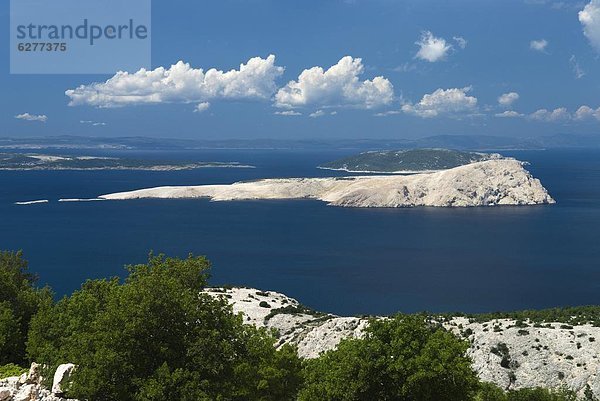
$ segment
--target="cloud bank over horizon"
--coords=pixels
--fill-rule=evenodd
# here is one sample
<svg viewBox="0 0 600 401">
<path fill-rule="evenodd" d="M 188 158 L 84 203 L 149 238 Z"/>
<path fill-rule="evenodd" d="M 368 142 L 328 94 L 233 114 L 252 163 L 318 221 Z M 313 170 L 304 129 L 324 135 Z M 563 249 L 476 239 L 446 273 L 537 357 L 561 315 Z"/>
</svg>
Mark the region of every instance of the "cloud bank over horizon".
<svg viewBox="0 0 600 401">
<path fill-rule="evenodd" d="M 31 114 L 27 112 L 25 113 L 19 114 L 14 116 L 15 119 L 18 119 L 26 121 L 34 121 L 41 122 L 45 123 L 47 121 L 48 117 L 44 114 L 40 115 Z"/>
</svg>

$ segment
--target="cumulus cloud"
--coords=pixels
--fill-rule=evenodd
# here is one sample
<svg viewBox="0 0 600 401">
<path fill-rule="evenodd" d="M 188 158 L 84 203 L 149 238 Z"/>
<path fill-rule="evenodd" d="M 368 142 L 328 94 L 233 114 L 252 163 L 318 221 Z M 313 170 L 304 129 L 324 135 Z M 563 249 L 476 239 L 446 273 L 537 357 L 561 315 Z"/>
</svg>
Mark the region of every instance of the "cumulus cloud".
<svg viewBox="0 0 600 401">
<path fill-rule="evenodd" d="M 583 105 L 575 112 L 574 119 L 580 121 L 595 119 L 600 121 L 600 107 L 594 109 L 586 105 Z"/>
<path fill-rule="evenodd" d="M 277 111 L 274 113 L 275 115 L 288 116 L 298 116 L 302 115 L 302 113 L 292 110 L 286 110 L 284 111 Z"/>
<path fill-rule="evenodd" d="M 540 109 L 529 115 L 528 118 L 539 121 L 548 122 L 557 122 L 569 120 L 571 116 L 567 109 L 563 107 L 557 108 L 551 111 L 544 109 Z"/>
<path fill-rule="evenodd" d="M 508 111 L 503 111 L 505 112 L 495 114 L 495 117 L 502 118 L 519 118 L 524 116 L 524 115 L 518 112 L 511 110 L 506 110 Z"/>
<path fill-rule="evenodd" d="M 406 113 L 416 115 L 423 118 L 430 118 L 445 115 L 456 115 L 465 113 L 469 114 L 475 112 L 477 108 L 477 98 L 466 94 L 473 89 L 469 86 L 464 88 L 438 89 L 432 93 L 424 95 L 422 99 L 416 104 L 407 103 L 402 106 L 402 110 Z"/>
<path fill-rule="evenodd" d="M 19 114 L 14 117 L 17 119 L 19 119 L 27 121 L 34 121 L 43 122 L 45 123 L 48 119 L 46 115 L 38 115 L 27 113 L 22 113 L 24 114 Z"/>
<path fill-rule="evenodd" d="M 194 112 L 201 113 L 209 109 L 211 105 L 210 102 L 202 102 L 198 104 L 197 104 L 195 108 L 194 107 Z"/>
<path fill-rule="evenodd" d="M 284 68 L 275 65 L 275 55 L 270 55 L 265 59 L 258 57 L 251 58 L 246 64 L 241 64 L 239 69 L 225 72 L 214 68 L 205 71 L 201 68 L 194 68 L 180 60 L 169 68 L 161 67 L 151 70 L 142 69 L 134 73 L 119 72 L 104 83 L 95 83 L 68 90 L 64 93 L 70 98 L 70 106 L 87 105 L 98 107 L 114 107 L 144 104 L 173 103 L 200 103 L 215 99 L 270 99 L 277 87 L 275 81 L 283 73 Z"/>
<path fill-rule="evenodd" d="M 444 60 L 452 49 L 452 45 L 448 44 L 444 38 L 436 37 L 429 31 L 424 31 L 420 39 L 414 43 L 420 47 L 415 57 L 430 62 L 435 62 Z"/>
<path fill-rule="evenodd" d="M 495 117 L 504 118 L 525 118 L 529 120 L 550 123 L 562 123 L 570 121 L 580 121 L 593 120 L 600 121 L 600 107 L 595 109 L 583 104 L 574 113 L 570 113 L 565 107 L 561 107 L 550 110 L 543 108 L 526 115 L 512 110 L 508 110 L 501 113 L 495 114 Z"/>
<path fill-rule="evenodd" d="M 600 52 L 600 0 L 592 0 L 578 13 L 579 20 L 583 27 L 584 34 L 587 38 L 594 49 Z"/>
<path fill-rule="evenodd" d="M 388 104 L 393 100 L 393 86 L 390 81 L 383 77 L 379 76 L 369 80 L 362 81 L 358 78 L 364 71 L 364 67 L 360 58 L 345 56 L 336 64 L 325 70 L 321 67 L 317 66 L 305 70 L 301 73 L 296 81 L 291 81 L 277 92 L 275 96 L 275 106 L 283 108 L 294 108 L 306 106 L 327 107 L 353 107 L 369 109 Z"/>
<path fill-rule="evenodd" d="M 107 124 L 103 122 L 99 122 L 88 120 L 80 120 L 80 123 L 83 124 L 95 126 L 106 126 Z"/>
<path fill-rule="evenodd" d="M 498 102 L 501 106 L 506 107 L 510 107 L 513 103 L 519 99 L 519 94 L 515 92 L 508 92 L 510 93 L 505 93 L 498 97 Z"/>
<path fill-rule="evenodd" d="M 544 39 L 539 39 L 541 40 L 532 40 L 530 43 L 530 49 L 541 52 L 545 52 L 546 48 L 548 45 L 548 41 Z"/>
</svg>

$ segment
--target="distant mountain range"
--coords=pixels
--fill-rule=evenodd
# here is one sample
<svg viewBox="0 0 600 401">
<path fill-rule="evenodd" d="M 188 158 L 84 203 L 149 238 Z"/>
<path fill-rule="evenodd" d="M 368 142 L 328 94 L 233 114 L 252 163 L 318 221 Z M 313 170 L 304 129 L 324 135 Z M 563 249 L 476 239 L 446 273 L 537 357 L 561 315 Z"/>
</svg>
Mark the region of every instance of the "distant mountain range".
<svg viewBox="0 0 600 401">
<path fill-rule="evenodd" d="M 600 148 L 600 135 L 557 134 L 548 136 L 532 137 L 508 137 L 477 135 L 439 135 L 416 139 L 316 139 L 296 140 L 274 139 L 235 139 L 213 140 L 134 137 L 114 137 L 54 136 L 34 138 L 0 138 L 0 150 L 15 149 L 87 149 L 110 150 L 181 150 L 204 149 L 326 149 L 385 150 L 424 148 L 439 148 L 476 151 L 485 150 L 576 148 Z"/>
</svg>

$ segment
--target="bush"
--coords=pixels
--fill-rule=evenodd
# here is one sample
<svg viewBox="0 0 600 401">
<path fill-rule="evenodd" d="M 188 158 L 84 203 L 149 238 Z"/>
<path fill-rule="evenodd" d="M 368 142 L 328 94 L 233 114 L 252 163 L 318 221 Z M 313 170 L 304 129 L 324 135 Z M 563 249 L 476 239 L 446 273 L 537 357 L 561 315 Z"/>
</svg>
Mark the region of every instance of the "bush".
<svg viewBox="0 0 600 401">
<path fill-rule="evenodd" d="M 399 315 L 393 318 L 382 320 L 373 320 L 368 327 L 364 338 L 342 340 L 337 350 L 329 351 L 319 358 L 305 362 L 305 386 L 301 391 L 298 399 L 302 401 L 375 400 L 463 401 L 471 398 L 477 386 L 477 379 L 471 367 L 469 358 L 465 356 L 468 344 L 441 328 L 427 322 L 424 315 Z"/>
<path fill-rule="evenodd" d="M 551 390 L 540 388 L 531 388 L 516 390 L 505 392 L 495 385 L 491 383 L 481 383 L 480 388 L 477 394 L 474 398 L 474 401 L 577 401 L 576 393 L 566 390 Z"/>
<path fill-rule="evenodd" d="M 73 375 L 73 382 L 68 391 L 68 396 L 82 399 L 105 400 L 253 400 L 276 401 L 293 399 L 300 382 L 301 364 L 292 346 L 275 351 L 273 337 L 265 331 L 243 324 L 241 316 L 234 315 L 226 300 L 199 293 L 207 283 L 209 264 L 205 258 L 191 256 L 184 260 L 151 256 L 147 264 L 128 267 L 129 276 L 123 283 L 116 279 L 87 281 L 80 290 L 38 314 L 32 321 L 28 349 L 30 357 L 52 369 L 63 362 L 72 362 L 78 366 Z"/>
<path fill-rule="evenodd" d="M 52 304 L 52 293 L 48 288 L 38 289 L 36 285 L 37 278 L 28 272 L 27 263 L 22 257 L 22 253 L 1 251 L 0 256 L 0 365 L 12 363 L 20 365 L 26 363 L 25 344 L 30 323 L 32 317 L 42 305 Z"/>
<path fill-rule="evenodd" d="M 536 388 L 532 389 L 523 389 L 516 391 L 510 391 L 507 395 L 507 401 L 576 401 L 577 397 L 575 393 L 567 390 L 551 390 L 540 388 Z"/>
<path fill-rule="evenodd" d="M 3 366 L 0 366 L 0 380 L 9 377 L 19 376 L 23 374 L 24 373 L 28 372 L 28 369 L 22 367 L 14 364 L 7 364 Z"/>
</svg>

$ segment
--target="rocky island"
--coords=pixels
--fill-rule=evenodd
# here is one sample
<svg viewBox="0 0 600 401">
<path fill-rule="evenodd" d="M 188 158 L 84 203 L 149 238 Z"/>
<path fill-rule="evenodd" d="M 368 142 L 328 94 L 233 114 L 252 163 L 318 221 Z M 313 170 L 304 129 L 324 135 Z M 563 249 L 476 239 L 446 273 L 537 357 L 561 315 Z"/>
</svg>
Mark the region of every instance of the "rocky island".
<svg viewBox="0 0 600 401">
<path fill-rule="evenodd" d="M 433 173 L 424 173 L 407 176 L 400 175 L 309 178 L 267 179 L 251 182 L 242 182 L 226 185 L 175 186 L 159 187 L 102 195 L 98 198 L 109 200 L 121 200 L 151 198 L 209 198 L 214 201 L 248 200 L 259 199 L 314 199 L 323 201 L 330 205 L 350 207 L 412 207 L 417 206 L 460 207 L 506 205 L 527 205 L 550 204 L 554 201 L 542 184 L 524 168 L 524 163 L 513 159 L 492 159 L 473 163 Z"/>
</svg>

